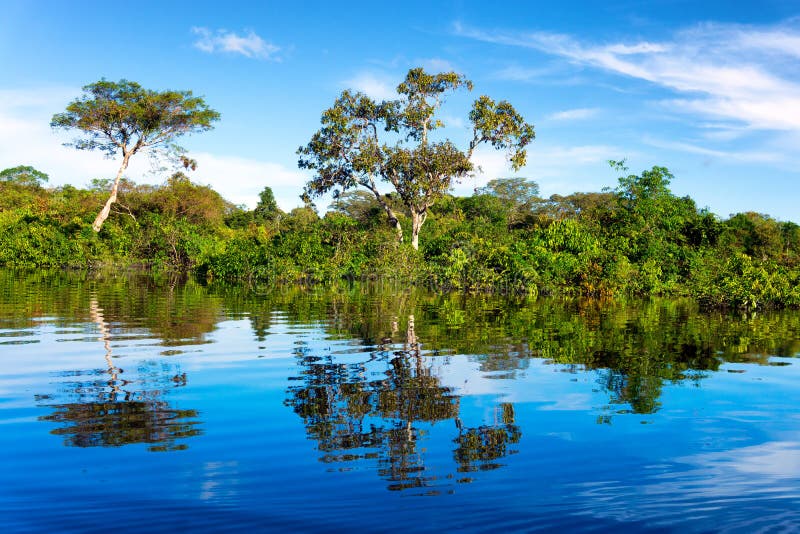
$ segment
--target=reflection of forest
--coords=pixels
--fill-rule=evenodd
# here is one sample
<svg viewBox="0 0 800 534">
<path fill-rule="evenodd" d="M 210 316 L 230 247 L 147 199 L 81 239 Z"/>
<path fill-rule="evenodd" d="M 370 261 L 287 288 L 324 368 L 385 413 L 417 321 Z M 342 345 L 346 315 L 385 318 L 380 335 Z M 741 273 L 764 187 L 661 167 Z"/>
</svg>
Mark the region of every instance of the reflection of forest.
<svg viewBox="0 0 800 534">
<path fill-rule="evenodd" d="M 425 341 L 426 354 L 462 354 L 477 362 L 487 378 L 513 379 L 518 372 L 525 371 L 534 357 L 561 366 L 563 370 L 576 373 L 591 369 L 598 376 L 596 385 L 609 395 L 608 411 L 620 413 L 652 413 L 660 407 L 659 397 L 665 382 L 699 381 L 725 363 L 748 363 L 771 365 L 770 356 L 794 356 L 800 354 L 800 313 L 787 311 L 744 316 L 719 313 L 700 313 L 692 302 L 651 300 L 647 302 L 534 300 L 490 295 L 436 295 L 414 291 L 388 293 L 372 288 L 355 287 L 349 292 L 317 292 L 307 296 L 291 291 L 276 293 L 265 307 L 284 310 L 292 322 L 323 322 L 329 335 L 344 338 L 358 337 L 367 348 L 391 339 L 399 316 L 400 330 L 404 329 L 403 316 L 416 316 L 416 335 Z M 254 314 L 251 321 L 262 321 L 266 314 Z M 259 329 L 267 332 L 268 326 L 260 322 Z"/>
<path fill-rule="evenodd" d="M 338 364 L 333 356 L 318 357 L 299 349 L 296 354 L 301 376 L 293 378 L 298 383 L 289 388 L 286 402 L 303 420 L 309 436 L 316 441 L 324 462 L 370 459 L 378 462 L 378 474 L 389 482 L 390 490 L 428 487 L 436 478 L 428 471 L 420 443 L 427 426 L 440 421 L 453 420 L 457 431 L 455 457 L 459 472 L 501 467 L 500 459 L 510 452 L 508 445 L 519 441 L 522 432 L 514 425 L 513 408 L 509 403 L 502 406 L 503 420 L 501 425 L 464 428 L 459 417 L 460 399 L 447 387 L 442 386 L 439 379 L 425 363 L 420 348 L 421 344 L 416 334 L 414 316 L 409 316 L 402 350 L 389 350 L 384 346 L 369 354 L 369 359 L 358 363 Z M 384 338 L 384 342 L 392 342 L 391 338 Z"/>
<path fill-rule="evenodd" d="M 49 415 L 41 416 L 39 420 L 62 424 L 51 433 L 64 436 L 66 445 L 79 447 L 116 446 L 138 443 L 148 443 L 150 451 L 161 451 L 183 449 L 187 446 L 176 441 L 200 434 L 195 410 L 176 409 L 163 399 L 166 389 L 186 385 L 186 376 L 176 366 L 152 363 L 138 369 L 135 378 L 121 379 L 124 370 L 114 365 L 112 350 L 113 332 L 96 298 L 92 296 L 89 307 L 90 318 L 97 326 L 105 352 L 106 369 L 70 373 L 76 380 L 65 384 L 55 397 L 50 395 L 38 396 L 38 400 L 54 411 Z"/>
<path fill-rule="evenodd" d="M 415 410 L 411 421 L 429 421 L 446 413 L 447 403 L 458 404 L 451 392 L 437 391 L 436 378 L 426 376 L 426 367 L 407 355 L 395 362 L 398 341 L 407 333 L 409 316 L 415 317 L 415 336 L 424 341 L 425 355 L 463 355 L 479 365 L 486 378 L 511 379 L 527 369 L 533 359 L 541 359 L 570 372 L 595 371 L 598 388 L 608 394 L 608 412 L 651 413 L 659 408 L 662 388 L 666 382 L 699 381 L 725 363 L 771 364 L 769 356 L 794 356 L 800 353 L 800 313 L 788 311 L 753 314 L 700 313 L 692 303 L 679 301 L 611 302 L 546 299 L 537 300 L 497 295 L 432 294 L 424 291 L 361 285 L 309 288 L 305 287 L 246 288 L 222 285 L 204 286 L 194 281 L 142 275 L 104 277 L 81 273 L 22 273 L 0 270 L 0 320 L 10 328 L 30 327 L 36 317 L 60 317 L 65 324 L 91 321 L 91 298 L 101 302 L 115 333 L 143 333 L 168 346 L 203 343 L 218 322 L 226 318 L 250 320 L 256 339 L 267 341 L 275 314 L 292 323 L 320 325 L 332 339 L 356 339 L 387 371 L 386 380 L 404 384 L 401 391 L 426 390 L 413 406 L 405 406 L 395 384 L 391 394 L 385 385 L 381 402 Z M 302 380 L 307 387 L 323 387 L 327 380 L 342 387 L 335 398 L 355 404 L 360 394 L 377 403 L 381 386 L 372 379 L 359 381 L 348 374 L 359 370 L 326 359 L 301 362 Z M 167 372 L 164 380 L 173 386 Z"/>
</svg>

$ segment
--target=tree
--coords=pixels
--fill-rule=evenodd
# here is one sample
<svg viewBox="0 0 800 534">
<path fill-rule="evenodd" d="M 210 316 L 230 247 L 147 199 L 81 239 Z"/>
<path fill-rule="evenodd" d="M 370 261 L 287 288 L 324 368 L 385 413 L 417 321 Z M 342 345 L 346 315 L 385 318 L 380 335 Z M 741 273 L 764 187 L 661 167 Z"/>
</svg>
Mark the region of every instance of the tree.
<svg viewBox="0 0 800 534">
<path fill-rule="evenodd" d="M 633 174 L 619 177 L 618 186 L 614 191 L 626 209 L 635 209 L 639 203 L 671 197 L 672 194 L 668 186 L 674 178 L 671 172 L 665 167 L 654 166 L 651 170 L 644 170 L 640 176 Z M 628 172 L 625 160 L 619 161 L 610 160 L 609 164 L 615 171 Z"/>
<path fill-rule="evenodd" d="M 146 205 L 149 210 L 165 215 L 172 219 L 184 219 L 195 225 L 206 225 L 214 227 L 222 224 L 226 215 L 233 211 L 234 206 L 228 202 L 217 192 L 210 187 L 193 183 L 183 172 L 176 172 L 168 178 L 164 184 L 152 190 L 146 199 Z"/>
<path fill-rule="evenodd" d="M 98 232 L 109 214 L 111 207 L 116 200 L 120 180 L 129 163 L 131 157 L 138 152 L 149 151 L 166 155 L 181 156 L 183 150 L 174 144 L 175 139 L 183 135 L 211 129 L 213 122 L 219 119 L 219 113 L 209 108 L 201 97 L 194 97 L 191 91 L 167 91 L 159 92 L 143 88 L 137 83 L 123 79 L 118 82 L 113 82 L 104 79 L 83 87 L 83 95 L 69 104 L 64 113 L 54 114 L 50 125 L 55 129 L 79 130 L 82 136 L 67 145 L 80 150 L 100 150 L 110 157 L 121 155 L 122 161 L 112 186 L 109 198 L 93 223 L 93 229 Z M 197 164 L 189 158 L 180 157 L 185 167 L 193 167 Z"/>
<path fill-rule="evenodd" d="M 31 187 L 40 187 L 42 183 L 48 181 L 49 177 L 46 173 L 39 171 L 33 167 L 20 165 L 16 167 L 6 169 L 0 172 L 0 182 L 4 182 Z"/>
<path fill-rule="evenodd" d="M 259 201 L 254 211 L 254 217 L 257 222 L 262 223 L 278 219 L 282 214 L 282 212 L 278 206 L 274 197 L 274 193 L 270 187 L 265 187 L 259 195 Z"/>
<path fill-rule="evenodd" d="M 498 178 L 490 180 L 484 188 L 475 189 L 476 196 L 487 195 L 493 197 L 505 207 L 508 228 L 516 228 L 532 223 L 532 205 L 539 200 L 539 187 L 537 183 L 521 177 L 509 177 L 507 178 Z"/>
<path fill-rule="evenodd" d="M 378 187 L 377 180 L 391 184 L 411 217 L 412 227 L 411 246 L 418 249 L 418 235 L 433 203 L 449 190 L 452 183 L 469 175 L 475 168 L 471 160 L 475 149 L 486 142 L 496 149 L 507 149 L 511 165 L 516 171 L 526 162 L 526 145 L 534 139 L 534 130 L 507 101 L 496 102 L 487 96 L 480 96 L 473 104 L 469 117 L 472 128 L 472 138 L 465 150 L 459 149 L 452 141 L 431 139 L 431 132 L 445 125 L 436 116 L 446 94 L 464 88 L 472 90 L 472 83 L 463 76 L 454 72 L 430 74 L 419 68 L 409 70 L 405 80 L 397 87 L 398 99 L 377 102 L 361 92 L 344 91 L 329 109 L 321 115 L 322 128 L 315 133 L 308 144 L 298 150 L 300 168 L 313 170 L 316 174 L 306 185 L 303 196 L 308 199 L 333 191 L 334 197 L 352 188 L 363 187 L 371 192 L 386 213 L 390 224 L 394 226 L 399 240 L 403 241 L 403 232 L 396 213 Z"/>
<path fill-rule="evenodd" d="M 508 178 L 499 178 L 490 180 L 487 185 L 477 190 L 476 193 L 493 195 L 501 199 L 512 207 L 529 206 L 538 199 L 539 191 L 539 187 L 537 183 L 521 177 L 510 177 Z"/>
<path fill-rule="evenodd" d="M 383 208 L 376 200 L 374 196 L 371 192 L 361 189 L 347 191 L 342 193 L 333 201 L 329 207 L 332 211 L 344 214 L 358 221 L 363 224 L 368 224 L 371 226 L 382 216 Z M 386 200 L 391 204 L 398 204 L 391 199 Z"/>
</svg>

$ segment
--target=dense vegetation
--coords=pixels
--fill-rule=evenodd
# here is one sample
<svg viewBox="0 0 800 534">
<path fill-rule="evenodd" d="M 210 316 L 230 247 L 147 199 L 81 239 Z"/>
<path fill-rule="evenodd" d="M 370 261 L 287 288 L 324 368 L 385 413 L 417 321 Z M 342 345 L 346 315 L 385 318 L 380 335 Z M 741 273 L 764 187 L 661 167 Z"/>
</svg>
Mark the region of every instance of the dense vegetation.
<svg viewBox="0 0 800 534">
<path fill-rule="evenodd" d="M 342 194 L 321 218 L 311 205 L 283 214 L 267 187 L 254 211 L 234 206 L 210 188 L 193 183 L 179 172 L 158 186 L 136 184 L 123 180 L 111 214 L 99 233 L 92 231 L 92 222 L 107 198 L 108 181 L 95 181 L 87 190 L 70 186 L 46 187 L 47 176 L 28 166 L 0 172 L 0 265 L 20 267 L 58 267 L 143 266 L 158 269 L 192 269 L 201 279 L 315 283 L 359 279 L 374 279 L 463 291 L 531 292 L 597 296 L 647 295 L 690 296 L 706 305 L 751 308 L 800 306 L 800 226 L 755 213 L 739 213 L 725 220 L 697 207 L 692 198 L 675 196 L 668 188 L 672 175 L 663 167 L 621 177 L 615 190 L 541 198 L 535 183 L 521 179 L 498 179 L 467 197 L 443 196 L 431 209 L 417 250 L 398 240 L 375 196 L 359 190 Z M 412 224 L 399 198 L 385 196 L 406 230 Z"/>
</svg>

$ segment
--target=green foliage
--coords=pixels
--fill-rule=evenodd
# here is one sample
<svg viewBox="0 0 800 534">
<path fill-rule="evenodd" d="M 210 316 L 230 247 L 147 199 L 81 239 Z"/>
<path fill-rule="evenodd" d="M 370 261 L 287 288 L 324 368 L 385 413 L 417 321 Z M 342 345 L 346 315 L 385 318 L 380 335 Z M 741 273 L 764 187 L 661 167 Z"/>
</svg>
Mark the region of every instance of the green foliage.
<svg viewBox="0 0 800 534">
<path fill-rule="evenodd" d="M 135 265 L 161 270 L 193 270 L 203 279 L 281 283 L 327 283 L 343 280 L 380 280 L 404 288 L 415 285 L 445 290 L 608 297 L 665 295 L 693 297 L 706 306 L 757 309 L 800 305 L 800 226 L 752 213 L 738 214 L 723 222 L 704 210 L 698 210 L 691 199 L 676 197 L 669 190 L 670 171 L 657 167 L 638 176 L 625 176 L 614 193 L 581 193 L 544 200 L 535 196 L 535 185 L 524 181 L 495 180 L 484 190 L 467 197 L 442 196 L 429 212 L 427 237 L 418 251 L 393 240 L 394 230 L 381 223 L 383 208 L 372 194 L 354 189 L 341 195 L 322 218 L 310 205 L 282 214 L 267 187 L 258 208 L 250 212 L 233 206 L 208 187 L 193 183 L 179 172 L 158 186 L 119 181 L 119 198 L 100 234 L 92 232 L 93 213 L 103 200 L 103 182 L 87 190 L 68 186 L 46 189 L 37 184 L 0 183 L 0 265 L 28 267 L 83 267 Z M 382 197 L 391 208 L 398 208 L 398 196 Z M 410 219 L 400 213 L 398 223 L 407 227 Z"/>
<path fill-rule="evenodd" d="M 759 309 L 783 306 L 800 306 L 800 269 L 788 269 L 771 262 L 756 262 L 747 254 L 737 253 L 729 259 L 719 271 L 698 290 L 700 300 L 710 305 L 723 306 L 730 306 L 747 309 Z"/>
<path fill-rule="evenodd" d="M 472 90 L 472 82 L 455 72 L 430 74 L 419 68 L 409 70 L 405 79 L 397 88 L 399 99 L 377 102 L 364 94 L 345 90 L 331 107 L 322 114 L 322 128 L 313 135 L 309 143 L 298 150 L 300 168 L 312 170 L 316 176 L 306 184 L 303 196 L 308 200 L 333 190 L 334 198 L 351 189 L 361 187 L 369 191 L 384 210 L 402 242 L 403 230 L 395 211 L 378 188 L 379 181 L 390 184 L 411 219 L 412 246 L 418 249 L 418 234 L 429 214 L 429 209 L 450 190 L 452 184 L 468 176 L 475 169 L 470 157 L 480 144 L 489 144 L 497 149 L 507 149 L 512 167 L 517 169 L 525 164 L 527 145 L 534 139 L 534 131 L 507 101 L 495 102 L 485 95 L 477 99 L 469 115 L 473 128 L 473 137 L 466 150 L 461 150 L 449 139 L 435 140 L 430 134 L 445 124 L 436 116 L 446 94 L 464 88 Z"/>
<path fill-rule="evenodd" d="M 49 180 L 49 176 L 31 166 L 25 166 L 21 165 L 16 167 L 6 169 L 0 172 L 0 182 L 12 183 L 22 186 L 40 186 Z"/>
<path fill-rule="evenodd" d="M 51 121 L 52 128 L 79 130 L 83 136 L 69 145 L 81 150 L 98 150 L 113 155 L 130 148 L 134 153 L 143 148 L 168 147 L 176 137 L 189 133 L 211 129 L 213 122 L 219 120 L 219 113 L 209 108 L 201 97 L 194 96 L 191 91 L 156 91 L 142 88 L 138 83 L 126 80 L 114 82 L 103 79 L 83 87 L 83 95 L 69 104 L 64 113 L 55 114 Z"/>
<path fill-rule="evenodd" d="M 253 213 L 254 221 L 261 223 L 275 220 L 281 217 L 283 213 L 278 206 L 275 200 L 273 192 L 270 187 L 265 187 L 259 195 L 259 201 Z"/>
<path fill-rule="evenodd" d="M 179 172 L 172 175 L 163 186 L 152 190 L 146 199 L 145 204 L 140 206 L 139 210 L 159 213 L 172 219 L 184 219 L 192 224 L 216 227 L 222 224 L 226 216 L 233 211 L 234 207 L 210 187 L 192 183 L 185 174 Z M 129 193 L 121 195 L 123 200 L 132 195 Z"/>
</svg>

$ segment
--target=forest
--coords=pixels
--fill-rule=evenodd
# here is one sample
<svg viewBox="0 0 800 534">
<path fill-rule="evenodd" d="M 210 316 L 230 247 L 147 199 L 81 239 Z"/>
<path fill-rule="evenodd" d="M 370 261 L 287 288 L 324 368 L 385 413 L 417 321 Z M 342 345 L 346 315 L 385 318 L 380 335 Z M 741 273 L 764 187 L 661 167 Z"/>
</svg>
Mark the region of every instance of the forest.
<svg viewBox="0 0 800 534">
<path fill-rule="evenodd" d="M 368 280 L 446 290 L 508 292 L 609 297 L 632 295 L 690 296 L 706 306 L 756 308 L 800 306 L 800 226 L 756 213 L 740 213 L 724 219 L 697 207 L 692 198 L 675 196 L 668 187 L 673 175 L 661 167 L 622 177 L 614 190 L 540 198 L 537 183 L 521 178 L 497 178 L 467 197 L 445 195 L 432 207 L 418 250 L 396 239 L 395 229 L 387 225 L 384 211 L 371 194 L 357 190 L 341 194 L 321 217 L 311 204 L 286 213 L 279 209 L 268 186 L 253 210 L 232 205 L 211 188 L 193 183 L 183 172 L 172 174 L 162 185 L 144 185 L 121 180 L 118 199 L 100 233 L 92 230 L 92 222 L 107 196 L 109 181 L 97 180 L 85 189 L 72 186 L 47 187 L 47 176 L 28 166 L 0 171 L 0 264 L 8 267 L 101 269 L 144 268 L 159 270 L 191 270 L 200 280 L 245 281 L 249 283 L 327 283 L 339 281 Z M 395 206 L 401 226 L 411 225 L 401 203 L 390 193 L 385 200 Z"/>
<path fill-rule="evenodd" d="M 256 208 L 233 205 L 210 187 L 193 182 L 190 175 L 199 164 L 174 142 L 181 136 L 209 130 L 221 116 L 190 91 L 152 91 L 128 80 L 95 82 L 84 87 L 82 95 L 53 117 L 51 127 L 79 134 L 69 146 L 82 150 L 96 150 L 122 161 L 115 179 L 95 179 L 86 187 L 48 187 L 49 176 L 28 164 L 0 171 L 0 266 L 28 268 L 123 269 L 132 268 L 191 271 L 199 280 L 257 283 L 329 283 L 341 281 L 377 281 L 399 287 L 422 286 L 444 291 L 494 292 L 603 297 L 642 296 L 692 297 L 704 306 L 755 309 L 800 306 L 800 226 L 749 211 L 723 219 L 669 189 L 674 176 L 665 166 L 631 174 L 624 161 L 608 161 L 619 176 L 617 183 L 600 191 L 541 197 L 537 182 L 521 177 L 495 177 L 468 196 L 453 196 L 452 185 L 474 174 L 473 152 L 480 144 L 505 152 L 512 170 L 523 169 L 535 131 L 510 103 L 483 95 L 475 100 L 468 115 L 472 136 L 462 148 L 440 133 L 445 124 L 437 117 L 446 94 L 472 90 L 472 82 L 455 72 L 432 74 L 412 68 L 397 88 L 398 99 L 377 101 L 362 93 L 345 90 L 322 115 L 320 128 L 298 152 L 298 166 L 314 174 L 299 194 L 305 204 L 286 213 L 277 205 L 267 176 Z M 160 185 L 136 184 L 124 176 L 130 159 L 145 151 L 173 164 Z M 332 193 L 333 203 L 318 208 L 313 201 Z"/>
</svg>

